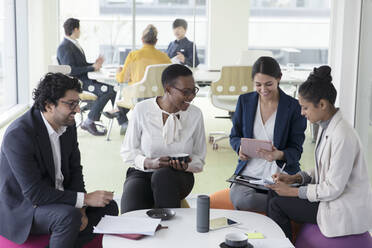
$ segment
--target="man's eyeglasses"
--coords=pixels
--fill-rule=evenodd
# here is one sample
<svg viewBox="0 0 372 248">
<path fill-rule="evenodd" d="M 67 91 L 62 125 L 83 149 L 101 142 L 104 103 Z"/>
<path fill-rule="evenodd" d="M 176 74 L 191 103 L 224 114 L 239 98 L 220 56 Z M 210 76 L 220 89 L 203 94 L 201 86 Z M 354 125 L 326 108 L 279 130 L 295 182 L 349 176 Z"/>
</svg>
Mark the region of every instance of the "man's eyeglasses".
<svg viewBox="0 0 372 248">
<path fill-rule="evenodd" d="M 174 86 L 171 87 L 179 91 L 184 95 L 182 96 L 188 97 L 192 95 L 196 95 L 199 90 L 199 88 L 197 87 L 192 88 L 194 89 L 180 89 Z"/>
<path fill-rule="evenodd" d="M 77 106 L 81 103 L 81 100 L 80 99 L 76 101 L 68 101 L 58 100 L 64 104 L 68 105 L 69 109 L 71 110 L 75 110 Z"/>
</svg>

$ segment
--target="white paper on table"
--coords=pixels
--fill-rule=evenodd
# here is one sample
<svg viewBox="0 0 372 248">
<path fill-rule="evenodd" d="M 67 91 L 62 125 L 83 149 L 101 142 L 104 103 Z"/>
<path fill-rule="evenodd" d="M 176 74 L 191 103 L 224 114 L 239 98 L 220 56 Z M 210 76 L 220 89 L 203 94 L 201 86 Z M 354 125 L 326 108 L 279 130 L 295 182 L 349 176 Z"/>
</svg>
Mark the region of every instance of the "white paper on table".
<svg viewBox="0 0 372 248">
<path fill-rule="evenodd" d="M 94 227 L 94 233 L 109 234 L 140 234 L 149 235 L 153 236 L 161 220 L 159 219 L 153 219 L 146 217 L 138 217 L 116 216 L 111 216 L 105 215 L 98 224 L 98 225 Z"/>
<path fill-rule="evenodd" d="M 288 238 L 267 238 L 265 239 L 249 239 L 249 243 L 251 243 L 254 247 L 255 248 L 273 248 L 271 247 L 280 248 L 295 248 Z"/>
</svg>

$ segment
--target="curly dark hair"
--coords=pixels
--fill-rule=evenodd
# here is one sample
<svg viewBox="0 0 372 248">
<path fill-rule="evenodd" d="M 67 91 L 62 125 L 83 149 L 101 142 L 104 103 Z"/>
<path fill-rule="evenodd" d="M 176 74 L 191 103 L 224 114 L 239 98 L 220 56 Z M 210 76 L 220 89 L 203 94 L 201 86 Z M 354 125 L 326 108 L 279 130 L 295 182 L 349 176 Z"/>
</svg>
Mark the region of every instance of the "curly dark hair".
<svg viewBox="0 0 372 248">
<path fill-rule="evenodd" d="M 77 78 L 73 78 L 65 75 L 61 73 L 47 73 L 40 81 L 37 87 L 33 92 L 33 98 L 34 102 L 33 106 L 43 112 L 47 111 L 46 110 L 45 105 L 48 103 L 54 104 L 56 107 L 58 104 L 58 100 L 65 96 L 66 91 L 70 90 L 74 90 L 80 93 L 82 92 L 82 88 L 81 84 Z"/>
</svg>

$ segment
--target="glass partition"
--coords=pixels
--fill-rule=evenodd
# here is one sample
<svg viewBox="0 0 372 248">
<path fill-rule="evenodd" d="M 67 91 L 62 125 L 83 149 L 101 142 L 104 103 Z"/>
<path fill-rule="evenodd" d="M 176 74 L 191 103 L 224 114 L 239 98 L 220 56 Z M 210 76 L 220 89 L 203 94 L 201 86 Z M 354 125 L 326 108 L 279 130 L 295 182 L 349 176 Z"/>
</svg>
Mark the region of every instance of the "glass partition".
<svg viewBox="0 0 372 248">
<path fill-rule="evenodd" d="M 4 113 L 7 110 L 13 106 L 17 103 L 17 95 L 16 91 L 17 87 L 16 82 L 16 69 L 15 46 L 15 39 L 14 6 L 14 0 L 6 0 L 0 2 L 0 114 Z"/>
</svg>

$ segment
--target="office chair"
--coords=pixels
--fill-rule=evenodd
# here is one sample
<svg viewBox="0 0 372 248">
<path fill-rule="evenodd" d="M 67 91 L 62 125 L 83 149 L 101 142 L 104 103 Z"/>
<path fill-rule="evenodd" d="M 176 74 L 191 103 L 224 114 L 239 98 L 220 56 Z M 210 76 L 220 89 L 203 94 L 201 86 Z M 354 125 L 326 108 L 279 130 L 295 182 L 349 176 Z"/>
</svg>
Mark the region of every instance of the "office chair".
<svg viewBox="0 0 372 248">
<path fill-rule="evenodd" d="M 115 102 L 117 106 L 122 108 L 133 109 L 135 105 L 138 101 L 138 99 L 142 99 L 149 98 L 157 96 L 163 96 L 164 92 L 161 80 L 161 75 L 165 68 L 169 66 L 169 64 L 156 64 L 147 66 L 145 72 L 144 76 L 141 81 L 135 83 L 131 85 L 122 87 L 121 94 L 121 99 Z M 107 134 L 106 140 L 109 141 L 110 139 L 110 135 L 113 123 L 113 119 L 111 119 L 109 123 L 109 128 Z"/>
<path fill-rule="evenodd" d="M 252 66 L 222 66 L 220 78 L 216 81 L 211 83 L 210 93 L 210 97 L 212 105 L 220 109 L 227 110 L 230 116 L 224 117 L 215 117 L 218 118 L 227 118 L 231 119 L 235 110 L 237 102 L 239 95 L 247 93 L 253 91 L 253 85 L 251 77 L 252 71 Z M 213 150 L 217 150 L 218 146 L 217 142 L 221 140 L 229 138 L 229 134 L 224 131 L 214 131 L 209 134 L 209 141 L 213 146 Z"/>
</svg>

